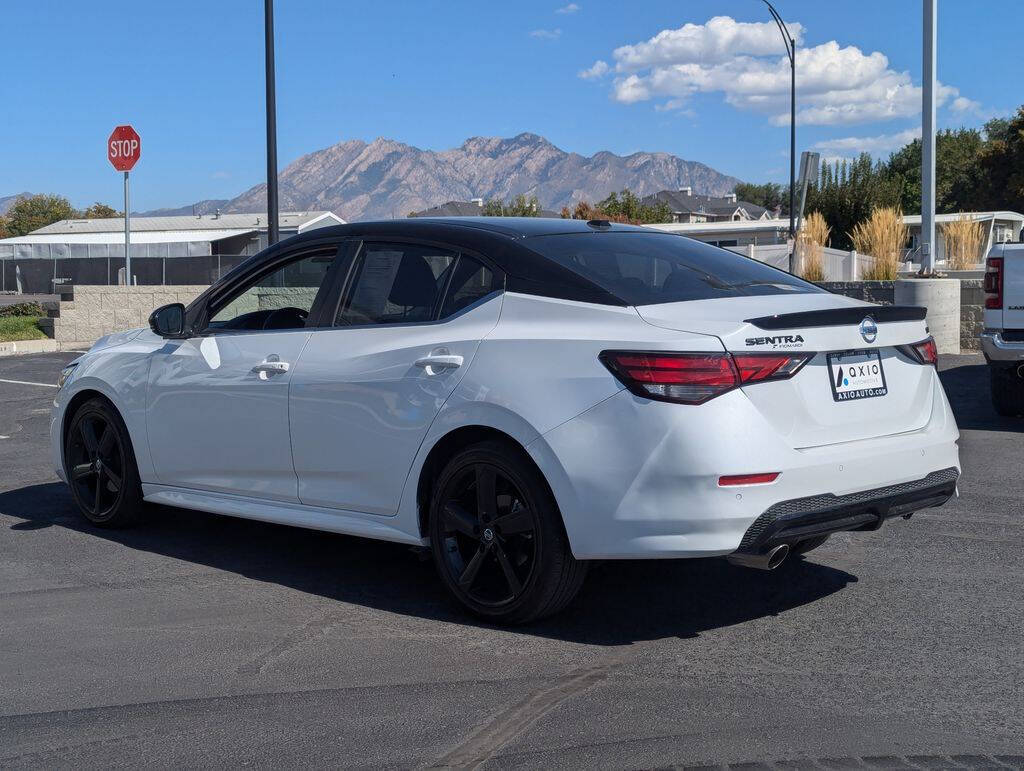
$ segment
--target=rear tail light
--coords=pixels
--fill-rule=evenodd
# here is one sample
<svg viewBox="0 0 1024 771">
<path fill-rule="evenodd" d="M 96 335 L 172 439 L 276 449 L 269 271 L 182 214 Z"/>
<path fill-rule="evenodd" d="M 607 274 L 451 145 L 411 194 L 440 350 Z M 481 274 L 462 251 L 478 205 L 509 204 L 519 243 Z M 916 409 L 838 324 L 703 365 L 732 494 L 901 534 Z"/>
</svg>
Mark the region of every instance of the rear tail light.
<svg viewBox="0 0 1024 771">
<path fill-rule="evenodd" d="M 901 347 L 908 355 L 923 364 L 936 366 L 938 362 L 938 355 L 936 342 L 933 337 L 929 337 L 917 343 Z"/>
<path fill-rule="evenodd" d="M 986 272 L 984 277 L 985 309 L 1003 309 L 1003 272 L 1004 260 L 1000 257 L 991 257 L 986 260 Z"/>
<path fill-rule="evenodd" d="M 748 383 L 785 379 L 794 376 L 814 354 L 760 354 L 698 353 L 606 351 L 601 353 L 600 360 L 631 392 L 650 399 L 696 405 L 701 404 L 723 393 Z"/>
</svg>

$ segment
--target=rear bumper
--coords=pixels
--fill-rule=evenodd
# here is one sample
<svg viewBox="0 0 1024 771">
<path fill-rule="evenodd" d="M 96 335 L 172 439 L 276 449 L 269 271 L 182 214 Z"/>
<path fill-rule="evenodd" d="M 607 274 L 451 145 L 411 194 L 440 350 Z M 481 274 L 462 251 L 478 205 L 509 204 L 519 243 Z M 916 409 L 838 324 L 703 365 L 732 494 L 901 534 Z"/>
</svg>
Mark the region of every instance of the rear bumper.
<svg viewBox="0 0 1024 771">
<path fill-rule="evenodd" d="M 994 330 L 985 330 L 980 336 L 983 351 L 987 361 L 1004 362 L 1013 362 L 1024 361 L 1024 342 L 1005 341 L 1001 332 Z"/>
<path fill-rule="evenodd" d="M 960 469 L 957 442 L 960 433 L 936 375 L 930 418 L 920 430 L 807 449 L 795 449 L 739 389 L 696 407 L 649 401 L 623 391 L 542 436 L 526 447 L 548 481 L 560 509 L 574 555 L 580 559 L 627 559 L 725 556 L 736 552 L 754 523 L 768 511 L 812 496 L 822 504 L 806 511 L 815 513 L 848 503 L 869 501 L 876 512 L 850 523 L 836 522 L 836 530 L 874 525 L 880 515 L 905 513 L 900 500 L 878 503 L 879 490 L 917 483 L 935 472 Z M 778 479 L 768 484 L 722 487 L 719 476 L 779 471 Z M 924 504 L 952 493 L 952 486 L 922 495 Z M 868 515 L 870 506 L 853 513 Z"/>
<path fill-rule="evenodd" d="M 886 519 L 900 516 L 907 517 L 915 511 L 942 505 L 954 495 L 959 472 L 954 466 L 933 472 L 918 480 L 841 496 L 830 494 L 811 496 L 777 503 L 760 515 L 746 531 L 737 552 L 743 554 L 760 554 L 780 544 L 791 544 L 809 538 L 841 531 L 878 529 Z"/>
</svg>

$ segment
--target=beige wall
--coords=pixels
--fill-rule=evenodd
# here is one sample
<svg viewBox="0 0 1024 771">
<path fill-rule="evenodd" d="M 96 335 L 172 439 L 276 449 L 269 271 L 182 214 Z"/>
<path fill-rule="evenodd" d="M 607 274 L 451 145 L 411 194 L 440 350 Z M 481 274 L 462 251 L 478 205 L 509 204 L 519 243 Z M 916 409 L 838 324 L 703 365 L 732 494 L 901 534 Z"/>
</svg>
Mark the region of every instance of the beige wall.
<svg viewBox="0 0 1024 771">
<path fill-rule="evenodd" d="M 156 308 L 169 303 L 180 302 L 187 305 L 209 287 L 193 285 L 166 286 L 75 286 L 73 300 L 60 302 L 59 317 L 53 318 L 53 336 L 61 349 L 87 348 L 100 337 L 115 332 L 147 326 L 150 313 Z"/>
</svg>

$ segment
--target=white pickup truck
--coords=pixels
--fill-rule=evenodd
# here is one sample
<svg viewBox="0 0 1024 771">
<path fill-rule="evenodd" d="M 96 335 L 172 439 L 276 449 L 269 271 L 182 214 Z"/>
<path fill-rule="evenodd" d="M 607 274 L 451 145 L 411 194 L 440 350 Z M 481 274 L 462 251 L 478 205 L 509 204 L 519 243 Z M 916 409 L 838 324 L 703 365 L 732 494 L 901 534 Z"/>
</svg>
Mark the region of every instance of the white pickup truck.
<svg viewBox="0 0 1024 771">
<path fill-rule="evenodd" d="M 993 247 L 986 261 L 984 327 L 981 337 L 982 348 L 989 366 L 992 400 L 996 412 L 1005 416 L 1024 416 L 1024 243 L 1005 243 Z"/>
</svg>

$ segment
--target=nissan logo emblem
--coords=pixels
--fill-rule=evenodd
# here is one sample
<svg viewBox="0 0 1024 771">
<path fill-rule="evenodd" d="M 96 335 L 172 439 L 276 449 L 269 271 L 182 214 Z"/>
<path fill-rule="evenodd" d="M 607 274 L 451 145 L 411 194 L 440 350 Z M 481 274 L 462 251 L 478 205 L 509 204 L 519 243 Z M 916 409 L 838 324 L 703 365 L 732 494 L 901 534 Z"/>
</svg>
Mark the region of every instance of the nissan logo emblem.
<svg viewBox="0 0 1024 771">
<path fill-rule="evenodd" d="M 859 326 L 859 332 L 864 341 L 868 343 L 872 343 L 876 340 L 878 329 L 874 320 L 870 317 L 865 317 L 861 322 Z"/>
</svg>

